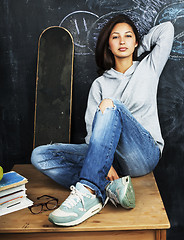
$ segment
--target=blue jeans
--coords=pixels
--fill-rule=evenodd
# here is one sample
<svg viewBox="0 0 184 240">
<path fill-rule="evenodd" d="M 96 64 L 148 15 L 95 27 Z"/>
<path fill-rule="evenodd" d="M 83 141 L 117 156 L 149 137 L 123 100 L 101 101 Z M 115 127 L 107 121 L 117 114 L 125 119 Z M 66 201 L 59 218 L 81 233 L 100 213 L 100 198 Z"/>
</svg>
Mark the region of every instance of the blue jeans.
<svg viewBox="0 0 184 240">
<path fill-rule="evenodd" d="M 123 104 L 115 100 L 114 102 L 114 107 L 108 107 L 103 114 L 98 107 L 94 118 L 92 134 L 89 145 L 87 144 L 66 144 L 58 143 L 49 145 L 39 146 L 33 150 L 31 160 L 33 165 L 42 172 L 63 186 L 68 188 L 72 185 L 79 181 L 83 184 L 89 187 L 95 191 L 97 196 L 104 202 L 106 197 L 105 189 L 109 182 L 106 177 L 112 165 L 113 165 L 119 176 L 129 175 L 133 177 L 144 175 L 152 171 L 158 163 L 160 155 L 160 151 L 158 146 L 148 131 L 143 128 L 130 113 Z"/>
</svg>

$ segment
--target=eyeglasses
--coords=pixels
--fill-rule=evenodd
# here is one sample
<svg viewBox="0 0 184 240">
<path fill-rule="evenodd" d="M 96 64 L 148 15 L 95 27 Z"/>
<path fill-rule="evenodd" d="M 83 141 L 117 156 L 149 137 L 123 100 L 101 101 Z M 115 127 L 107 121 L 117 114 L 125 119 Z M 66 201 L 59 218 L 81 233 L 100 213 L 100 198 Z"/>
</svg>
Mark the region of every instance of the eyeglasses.
<svg viewBox="0 0 184 240">
<path fill-rule="evenodd" d="M 39 197 L 37 197 L 37 201 L 38 200 L 44 197 L 50 198 L 51 199 L 46 202 L 34 204 L 33 205 L 28 207 L 31 212 L 31 213 L 36 214 L 38 214 L 42 212 L 43 210 L 43 209 L 44 206 L 48 209 L 43 211 L 52 210 L 56 208 L 57 208 L 58 204 L 58 199 L 54 197 L 47 195 L 43 195 Z"/>
</svg>

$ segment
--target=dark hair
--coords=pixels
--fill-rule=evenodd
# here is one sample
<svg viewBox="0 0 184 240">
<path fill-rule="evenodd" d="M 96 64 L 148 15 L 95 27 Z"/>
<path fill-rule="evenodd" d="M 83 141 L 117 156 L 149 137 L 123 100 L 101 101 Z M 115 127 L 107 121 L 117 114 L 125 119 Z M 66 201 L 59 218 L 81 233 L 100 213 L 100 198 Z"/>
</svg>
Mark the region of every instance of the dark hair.
<svg viewBox="0 0 184 240">
<path fill-rule="evenodd" d="M 137 29 L 133 22 L 127 15 L 122 14 L 117 16 L 116 16 L 109 20 L 105 26 L 104 26 L 100 32 L 97 42 L 96 49 L 95 53 L 96 63 L 99 69 L 98 68 L 98 72 L 101 76 L 105 70 L 109 70 L 110 68 L 114 67 L 115 63 L 114 55 L 112 53 L 109 48 L 109 38 L 112 31 L 112 30 L 116 24 L 121 23 L 126 23 L 130 25 L 131 26 L 136 38 L 136 42 L 138 43 L 138 47 L 140 41 L 139 34 Z M 133 60 L 137 60 L 137 46 L 133 54 Z"/>
</svg>

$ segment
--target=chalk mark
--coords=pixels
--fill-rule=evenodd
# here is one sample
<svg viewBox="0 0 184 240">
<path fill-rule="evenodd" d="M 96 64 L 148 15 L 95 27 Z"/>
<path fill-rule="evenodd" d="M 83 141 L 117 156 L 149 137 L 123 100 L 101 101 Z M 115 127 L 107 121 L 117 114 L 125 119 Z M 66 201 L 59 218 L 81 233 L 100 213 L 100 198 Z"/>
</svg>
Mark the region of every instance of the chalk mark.
<svg viewBox="0 0 184 240">
<path fill-rule="evenodd" d="M 86 33 L 88 31 L 87 24 L 85 18 L 83 18 L 83 21 Z"/>
<path fill-rule="evenodd" d="M 64 27 L 70 31 L 72 35 L 74 40 L 75 50 L 75 55 L 90 55 L 91 53 L 91 51 L 88 46 L 87 39 L 87 35 L 90 27 L 93 23 L 95 20 L 99 18 L 97 14 L 87 11 L 74 11 L 63 18 L 59 25 L 60 26 Z"/>
<path fill-rule="evenodd" d="M 78 26 L 77 21 L 78 20 L 74 19 L 75 26 L 78 34 L 79 36 L 80 32 Z"/>
<path fill-rule="evenodd" d="M 173 24 L 175 28 L 175 34 L 174 41 L 172 49 L 170 56 L 170 58 L 174 60 L 183 59 L 184 57 L 184 39 L 183 41 L 184 35 L 184 31 L 181 31 L 180 26 L 181 26 L 181 22 L 182 20 L 184 23 L 184 2 L 182 1 L 183 2 L 178 2 L 170 4 L 163 8 L 158 14 L 154 22 L 154 25 L 156 25 L 162 22 L 169 21 L 171 21 Z M 180 22 L 179 24 L 177 24 L 179 20 Z"/>
</svg>

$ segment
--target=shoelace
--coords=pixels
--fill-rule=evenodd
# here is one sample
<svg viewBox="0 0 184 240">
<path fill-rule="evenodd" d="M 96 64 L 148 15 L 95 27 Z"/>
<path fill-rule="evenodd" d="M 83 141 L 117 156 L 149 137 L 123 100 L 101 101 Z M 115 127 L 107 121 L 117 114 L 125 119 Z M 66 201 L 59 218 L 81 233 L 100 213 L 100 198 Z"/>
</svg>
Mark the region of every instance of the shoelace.
<svg viewBox="0 0 184 240">
<path fill-rule="evenodd" d="M 70 188 L 72 192 L 71 192 L 69 196 L 65 201 L 63 204 L 63 206 L 67 207 L 68 208 L 72 208 L 74 206 L 80 201 L 82 202 L 83 210 L 86 211 L 85 208 L 83 196 L 87 196 L 87 194 L 82 193 L 79 191 L 73 186 L 70 187 Z"/>
</svg>

